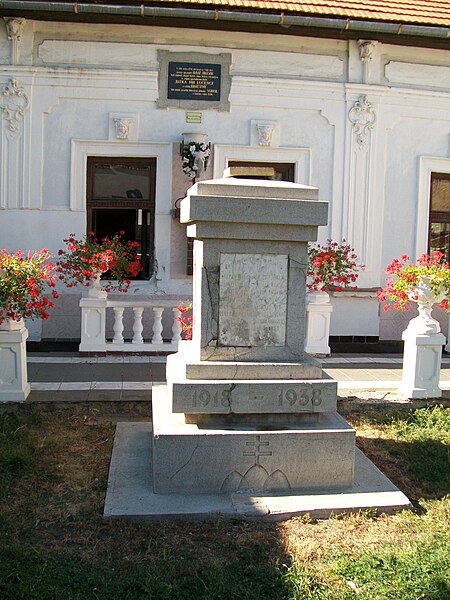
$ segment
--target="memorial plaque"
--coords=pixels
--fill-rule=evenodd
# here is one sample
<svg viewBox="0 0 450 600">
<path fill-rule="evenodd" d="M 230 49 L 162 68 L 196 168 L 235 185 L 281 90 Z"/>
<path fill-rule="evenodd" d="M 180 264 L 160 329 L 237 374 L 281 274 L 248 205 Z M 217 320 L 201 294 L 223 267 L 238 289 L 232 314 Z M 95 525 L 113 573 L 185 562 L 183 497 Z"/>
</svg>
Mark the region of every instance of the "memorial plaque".
<svg viewBox="0 0 450 600">
<path fill-rule="evenodd" d="M 216 102 L 220 100 L 221 78 L 221 64 L 178 62 L 168 62 L 168 86 L 167 95 L 168 99 L 209 101 Z"/>
<path fill-rule="evenodd" d="M 286 340 L 288 256 L 271 254 L 228 254 L 222 253 L 220 260 L 219 308 L 219 345 L 245 347 L 260 346 L 285 346 Z"/>
</svg>

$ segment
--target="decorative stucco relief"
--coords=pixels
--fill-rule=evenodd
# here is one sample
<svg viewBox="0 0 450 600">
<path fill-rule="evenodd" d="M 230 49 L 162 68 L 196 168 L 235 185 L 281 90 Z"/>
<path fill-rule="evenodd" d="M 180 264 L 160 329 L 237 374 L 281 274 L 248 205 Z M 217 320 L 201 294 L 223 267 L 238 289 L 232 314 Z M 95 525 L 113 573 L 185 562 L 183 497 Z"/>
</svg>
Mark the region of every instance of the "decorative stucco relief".
<svg viewBox="0 0 450 600">
<path fill-rule="evenodd" d="M 123 140 L 127 140 L 130 135 L 130 130 L 131 126 L 135 123 L 135 118 L 131 117 L 114 117 L 113 120 L 115 127 L 115 134 L 117 139 Z"/>
<path fill-rule="evenodd" d="M 258 142 L 260 146 L 271 146 L 272 142 L 272 137 L 276 124 L 275 122 L 271 123 L 266 123 L 256 123 L 256 127 L 258 138 Z"/>
<path fill-rule="evenodd" d="M 373 42 L 365 40 L 359 40 L 358 43 L 360 58 L 360 60 L 364 63 L 372 61 L 372 57 L 375 45 Z"/>
<path fill-rule="evenodd" d="M 21 40 L 23 30 L 23 26 L 25 22 L 25 18 L 16 18 L 4 17 L 5 22 L 7 30 L 8 40 L 13 41 L 17 40 L 17 42 Z"/>
<path fill-rule="evenodd" d="M 19 126 L 29 106 L 29 98 L 23 86 L 22 88 L 16 79 L 10 79 L 9 83 L 4 86 L 0 96 L 0 110 L 2 111 L 4 119 L 8 122 L 8 130 L 14 134 L 17 134 L 19 130 Z"/>
<path fill-rule="evenodd" d="M 362 149 L 366 148 L 369 136 L 376 123 L 376 117 L 374 105 L 369 102 L 366 95 L 361 95 L 355 102 L 349 113 L 349 119 L 352 124 L 352 130 L 355 136 L 356 142 L 359 148 Z"/>
<path fill-rule="evenodd" d="M 4 17 L 4 21 L 5 21 L 8 39 L 11 41 L 11 62 L 15 65 L 19 63 L 19 51 L 20 43 L 22 38 L 23 28 L 25 22 L 25 18 Z"/>
</svg>

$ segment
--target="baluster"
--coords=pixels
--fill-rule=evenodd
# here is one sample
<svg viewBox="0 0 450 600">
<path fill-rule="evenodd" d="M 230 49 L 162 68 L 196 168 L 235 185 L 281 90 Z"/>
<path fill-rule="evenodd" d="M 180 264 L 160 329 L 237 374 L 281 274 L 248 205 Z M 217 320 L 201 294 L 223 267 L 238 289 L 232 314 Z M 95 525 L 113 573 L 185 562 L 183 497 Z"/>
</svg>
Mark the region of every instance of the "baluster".
<svg viewBox="0 0 450 600">
<path fill-rule="evenodd" d="M 160 307 L 153 307 L 154 318 L 153 331 L 152 344 L 159 344 L 163 343 L 162 332 L 163 328 L 162 323 L 162 316 L 164 308 Z"/>
<path fill-rule="evenodd" d="M 172 338 L 171 342 L 174 344 L 174 343 L 178 343 L 181 339 L 182 328 L 181 323 L 176 319 L 178 318 L 180 314 L 177 307 L 173 307 L 175 308 L 172 308 L 173 315 Z"/>
<path fill-rule="evenodd" d="M 119 344 L 123 343 L 123 331 L 124 327 L 123 322 L 123 317 L 124 307 L 113 307 L 114 315 L 114 322 L 113 329 L 114 331 L 113 344 Z"/>
<path fill-rule="evenodd" d="M 142 319 L 144 308 L 145 307 L 133 307 L 134 318 L 133 329 L 133 333 L 132 344 L 143 344 L 143 338 L 142 334 L 143 328 Z"/>
</svg>

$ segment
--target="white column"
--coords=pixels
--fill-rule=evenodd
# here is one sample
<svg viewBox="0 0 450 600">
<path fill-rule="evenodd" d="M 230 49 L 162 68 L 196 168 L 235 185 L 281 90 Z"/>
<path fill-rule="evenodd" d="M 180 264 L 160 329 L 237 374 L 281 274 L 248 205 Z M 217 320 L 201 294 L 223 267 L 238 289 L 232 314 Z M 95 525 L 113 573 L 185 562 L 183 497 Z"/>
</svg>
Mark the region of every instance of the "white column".
<svg viewBox="0 0 450 600">
<path fill-rule="evenodd" d="M 330 302 L 330 295 L 326 292 L 307 293 L 306 316 L 305 352 L 315 355 L 326 356 L 330 355 L 329 337 L 331 316 L 333 309 Z"/>
<path fill-rule="evenodd" d="M 26 350 L 26 340 L 28 336 L 23 320 L 19 322 L 11 321 L 5 321 L 0 327 L 0 402 L 20 402 L 25 400 L 30 392 L 30 386 L 27 377 Z"/>
<path fill-rule="evenodd" d="M 106 298 L 93 298 L 87 297 L 80 300 L 81 314 L 81 342 L 79 348 L 79 352 L 106 352 Z"/>
<path fill-rule="evenodd" d="M 153 307 L 154 318 L 153 331 L 152 344 L 158 344 L 163 343 L 162 332 L 163 328 L 162 323 L 162 316 L 164 308 L 160 307 Z"/>
<path fill-rule="evenodd" d="M 142 318 L 144 309 L 145 308 L 137 306 L 133 308 L 134 317 L 133 330 L 133 335 L 132 344 L 143 344 L 143 338 L 142 334 L 143 330 Z"/>
<path fill-rule="evenodd" d="M 172 308 L 173 315 L 172 338 L 171 342 L 174 344 L 179 342 L 181 339 L 182 328 L 181 324 L 177 319 L 177 318 L 180 314 L 177 307 Z"/>
<path fill-rule="evenodd" d="M 124 342 L 123 335 L 123 331 L 124 327 L 123 324 L 123 317 L 124 307 L 113 307 L 114 317 L 114 322 L 113 329 L 114 333 L 113 340 L 113 344 L 121 344 Z"/>
</svg>

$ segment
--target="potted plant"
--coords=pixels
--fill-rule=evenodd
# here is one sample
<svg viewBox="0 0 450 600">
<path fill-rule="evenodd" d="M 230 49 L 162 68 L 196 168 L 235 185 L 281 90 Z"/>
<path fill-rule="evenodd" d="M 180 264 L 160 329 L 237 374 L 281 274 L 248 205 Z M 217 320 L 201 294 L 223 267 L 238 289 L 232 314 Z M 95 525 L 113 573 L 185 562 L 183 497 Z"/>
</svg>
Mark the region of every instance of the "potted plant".
<svg viewBox="0 0 450 600">
<path fill-rule="evenodd" d="M 417 305 L 419 315 L 410 321 L 402 336 L 405 343 L 401 391 L 411 398 L 421 398 L 440 397 L 439 381 L 442 347 L 446 339 L 440 332 L 440 325 L 431 315 L 434 304 L 448 311 L 450 296 L 450 264 L 443 259 L 444 255 L 437 251 L 433 255 L 423 254 L 413 263 L 407 254 L 393 260 L 386 269 L 386 287 L 377 292 L 380 301 L 385 302 L 384 309 L 409 310 L 413 305 Z"/>
<path fill-rule="evenodd" d="M 59 250 L 58 254 L 59 258 L 56 267 L 59 279 L 69 288 L 81 284 L 89 288 L 89 296 L 98 298 L 103 297 L 110 291 L 126 292 L 131 284 L 130 277 L 134 277 L 143 269 L 135 252 L 140 243 L 133 241 L 124 242 L 125 231 L 120 231 L 110 238 L 105 237 L 98 241 L 93 232 L 89 232 L 84 238 L 78 239 L 71 233 L 68 238 L 64 240 L 67 248 Z M 101 288 L 100 279 L 108 280 L 106 285 Z"/>
<path fill-rule="evenodd" d="M 47 249 L 36 252 L 25 254 L 21 251 L 10 253 L 3 248 L 0 252 L 0 363 L 1 367 L 0 390 L 0 401 L 24 401 L 31 390 L 27 378 L 26 355 L 26 340 L 29 334 L 22 319 L 29 318 L 48 319 L 49 311 L 54 305 L 53 300 L 59 296 L 56 290 L 56 280 L 52 265 L 49 261 L 51 256 Z"/>
<path fill-rule="evenodd" d="M 391 308 L 402 311 L 409 310 L 413 304 L 417 305 L 419 315 L 414 322 L 425 333 L 439 332 L 439 324 L 431 316 L 431 311 L 435 303 L 448 311 L 450 296 L 450 264 L 443 259 L 444 255 L 437 250 L 432 256 L 423 253 L 415 263 L 411 263 L 409 256 L 405 254 L 393 260 L 386 268 L 386 287 L 376 293 L 381 302 L 386 302 L 383 308 L 386 312 Z"/>
<path fill-rule="evenodd" d="M 330 355 L 329 335 L 332 307 L 330 302 L 329 291 L 342 291 L 355 283 L 358 277 L 358 271 L 364 269 L 364 265 L 359 265 L 357 256 L 354 249 L 344 239 L 340 244 L 329 239 L 325 245 L 309 244 L 308 250 L 307 291 L 305 351 L 311 354 L 322 356 Z"/>
</svg>

